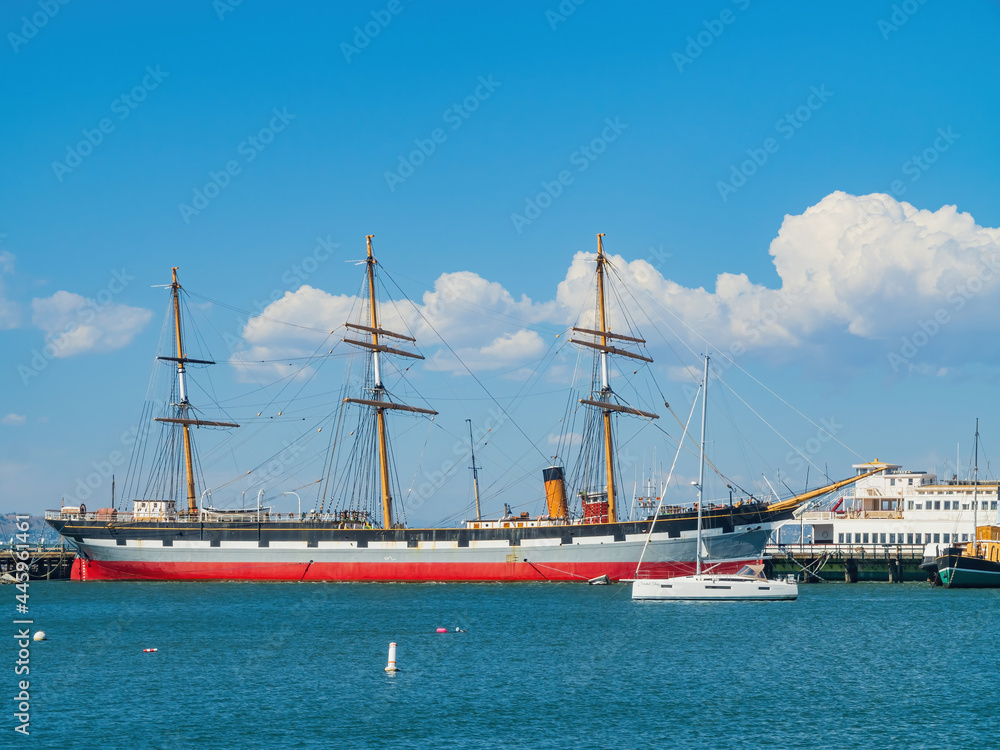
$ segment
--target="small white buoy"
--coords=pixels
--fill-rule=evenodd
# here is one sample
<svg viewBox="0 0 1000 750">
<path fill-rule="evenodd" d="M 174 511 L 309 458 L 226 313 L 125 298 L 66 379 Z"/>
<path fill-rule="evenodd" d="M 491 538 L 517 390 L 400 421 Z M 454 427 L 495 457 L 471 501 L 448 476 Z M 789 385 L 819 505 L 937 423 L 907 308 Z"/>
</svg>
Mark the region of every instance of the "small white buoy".
<svg viewBox="0 0 1000 750">
<path fill-rule="evenodd" d="M 46 635 L 44 631 L 39 630 L 34 634 L 33 639 L 35 641 L 41 641 L 46 640 Z"/>
<path fill-rule="evenodd" d="M 392 673 L 399 671 L 396 665 L 396 643 L 392 641 L 389 645 L 388 658 L 388 663 L 385 669 L 385 672 Z"/>
</svg>

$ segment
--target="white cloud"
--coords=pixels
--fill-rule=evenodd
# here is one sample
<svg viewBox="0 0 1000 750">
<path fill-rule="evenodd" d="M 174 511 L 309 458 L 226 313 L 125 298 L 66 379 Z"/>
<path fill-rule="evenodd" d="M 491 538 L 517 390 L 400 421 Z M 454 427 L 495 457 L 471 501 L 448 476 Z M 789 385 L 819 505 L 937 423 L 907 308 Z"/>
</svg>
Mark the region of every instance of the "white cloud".
<svg viewBox="0 0 1000 750">
<path fill-rule="evenodd" d="M 32 299 L 32 322 L 46 333 L 46 338 L 56 358 L 64 358 L 84 353 L 112 351 L 127 346 L 149 321 L 153 313 L 148 310 L 116 303 L 99 304 L 80 295 L 64 291 L 58 291 L 50 297 Z"/>
<path fill-rule="evenodd" d="M 13 273 L 15 262 L 15 256 L 6 250 L 0 250 L 0 330 L 7 330 L 19 327 L 21 316 L 19 306 L 14 302 L 6 298 L 6 294 L 3 275 Z M 7 236 L 0 234 L 0 241 Z"/>
<path fill-rule="evenodd" d="M 21 415 L 14 413 L 9 413 L 0 419 L 0 424 L 11 426 L 21 426 L 25 424 L 27 419 L 25 415 Z"/>
<path fill-rule="evenodd" d="M 979 227 L 971 216 L 947 205 L 935 211 L 921 210 L 883 194 L 856 196 L 836 191 L 799 215 L 787 215 L 769 249 L 781 285 L 774 289 L 751 281 L 746 274 L 719 273 L 713 289 L 685 287 L 669 279 L 647 261 L 609 255 L 611 282 L 624 292 L 620 297 L 608 296 L 612 329 L 627 334 L 635 326 L 656 350 L 658 333 L 672 332 L 700 351 L 704 337 L 713 348 L 734 353 L 755 350 L 785 357 L 814 357 L 817 351 L 839 350 L 853 342 L 877 342 L 887 350 L 928 320 L 944 315 L 948 333 L 939 343 L 958 341 L 960 335 L 993 326 L 990 312 L 1000 297 L 1000 229 Z M 546 350 L 545 338 L 537 329 L 556 332 L 570 325 L 593 327 L 594 253 L 576 253 L 552 300 L 537 302 L 523 296 L 518 299 L 501 285 L 467 271 L 443 273 L 417 305 L 391 300 L 380 305 L 385 328 L 413 332 L 424 350 L 433 349 L 428 367 L 463 374 L 465 370 L 433 333 L 437 331 L 474 371 L 513 369 L 538 359 Z M 324 335 L 287 327 L 265 317 L 329 331 L 352 317 L 362 302 L 352 296 L 336 296 L 305 285 L 274 303 L 245 327 L 246 351 L 237 355 L 262 359 L 311 353 Z M 675 368 L 669 376 L 689 380 L 687 373 Z M 940 361 L 929 370 L 940 374 Z"/>
</svg>

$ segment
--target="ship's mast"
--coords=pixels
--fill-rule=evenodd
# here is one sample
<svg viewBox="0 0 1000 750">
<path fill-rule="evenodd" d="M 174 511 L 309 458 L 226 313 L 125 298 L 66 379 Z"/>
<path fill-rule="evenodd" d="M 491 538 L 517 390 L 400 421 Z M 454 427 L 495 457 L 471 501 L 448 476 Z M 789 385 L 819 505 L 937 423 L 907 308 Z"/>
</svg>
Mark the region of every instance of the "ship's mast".
<svg viewBox="0 0 1000 750">
<path fill-rule="evenodd" d="M 375 261 L 372 249 L 372 235 L 367 235 L 367 270 L 369 290 L 370 316 L 372 330 L 371 337 L 373 348 L 372 352 L 374 379 L 375 400 L 380 400 L 384 389 L 381 379 L 379 356 L 379 329 L 375 291 L 374 272 Z M 393 524 L 392 511 L 392 501 L 389 476 L 387 436 L 385 426 L 384 408 L 375 408 L 377 428 L 381 489 L 383 512 L 383 523 L 385 528 L 391 528 Z"/>
<path fill-rule="evenodd" d="M 706 430 L 709 355 L 705 355 L 702 395 L 702 416 L 700 446 L 700 455 L 698 489 L 698 501 L 696 547 L 696 575 L 700 575 L 702 566 L 702 528 L 704 497 L 704 475 Z"/>
<path fill-rule="evenodd" d="M 367 235 L 367 275 L 370 311 L 370 326 L 346 323 L 345 327 L 371 334 L 371 342 L 343 338 L 345 342 L 368 349 L 372 352 L 373 374 L 373 399 L 344 398 L 344 401 L 374 407 L 377 432 L 383 527 L 388 529 L 394 525 L 388 453 L 388 437 L 385 420 L 385 409 L 394 409 L 436 416 L 436 411 L 409 406 L 389 401 L 381 378 L 380 353 L 389 353 L 417 359 L 424 359 L 421 355 L 390 347 L 380 342 L 380 337 L 388 337 L 414 342 L 413 337 L 385 330 L 379 324 L 375 286 L 375 266 L 377 262 L 373 255 L 372 242 L 373 235 Z"/>
<path fill-rule="evenodd" d="M 605 409 L 603 413 L 603 421 L 605 452 L 607 496 L 608 506 L 608 523 L 617 521 L 615 487 L 613 441 L 611 426 L 611 410 Z M 597 289 L 599 318 L 600 342 L 603 347 L 607 347 L 607 335 L 606 306 L 604 288 L 604 266 L 605 262 L 602 240 L 604 233 L 597 233 L 598 244 L 597 263 Z M 600 352 L 602 385 L 601 394 L 601 399 L 607 401 L 611 393 L 607 353 L 606 349 Z"/>
<path fill-rule="evenodd" d="M 974 522 L 973 531 L 973 548 L 978 555 L 978 520 L 977 516 L 978 494 L 978 442 L 979 438 L 978 425 L 978 417 L 976 421 L 975 444 L 974 475 L 973 508 L 973 518 Z"/>
<path fill-rule="evenodd" d="M 185 354 L 183 349 L 179 295 L 180 287 L 177 276 L 178 267 L 172 267 L 172 282 L 171 286 L 174 310 L 178 375 L 179 399 L 178 407 L 181 418 L 186 418 L 190 407 L 186 391 Z M 190 430 L 188 422 L 182 424 L 188 499 L 188 515 L 194 515 L 197 511 Z"/>
<path fill-rule="evenodd" d="M 595 349 L 600 353 L 601 387 L 599 399 L 580 399 L 581 403 L 601 408 L 603 424 L 605 462 L 606 492 L 608 507 L 608 522 L 617 522 L 613 438 L 611 422 L 611 412 L 627 413 L 655 420 L 658 415 L 621 405 L 612 401 L 613 392 L 611 388 L 608 358 L 609 354 L 620 355 L 647 362 L 652 362 L 651 358 L 613 346 L 608 342 L 615 340 L 644 344 L 644 339 L 615 333 L 609 331 L 605 287 L 605 269 L 607 262 L 603 249 L 603 233 L 598 233 L 597 270 L 597 330 L 573 327 L 573 331 L 596 337 L 599 342 L 577 339 L 570 339 L 575 343 Z"/>
<path fill-rule="evenodd" d="M 480 501 L 478 478 L 478 468 L 476 464 L 474 449 L 474 443 L 471 419 L 466 419 L 469 425 L 472 468 L 474 487 L 474 494 L 476 514 L 477 521 L 481 520 Z"/>
<path fill-rule="evenodd" d="M 183 343 L 180 307 L 180 286 L 177 276 L 178 267 L 173 267 L 171 289 L 174 316 L 176 345 L 176 357 L 157 357 L 161 360 L 175 361 L 177 365 L 179 401 L 176 405 L 179 417 L 171 418 L 155 418 L 157 422 L 180 424 L 182 428 L 185 463 L 188 507 L 187 514 L 192 517 L 198 514 L 194 477 L 192 444 L 190 432 L 190 426 L 239 427 L 239 424 L 196 419 L 188 416 L 192 408 L 187 395 L 185 362 L 209 365 L 216 364 L 212 361 L 193 359 L 186 356 Z"/>
</svg>

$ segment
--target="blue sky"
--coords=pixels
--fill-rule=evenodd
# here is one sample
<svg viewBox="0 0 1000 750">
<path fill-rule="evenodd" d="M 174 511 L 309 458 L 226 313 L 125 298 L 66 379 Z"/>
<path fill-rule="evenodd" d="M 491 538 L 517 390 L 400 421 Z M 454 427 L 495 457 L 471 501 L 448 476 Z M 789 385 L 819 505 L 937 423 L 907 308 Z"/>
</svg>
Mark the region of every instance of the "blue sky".
<svg viewBox="0 0 1000 750">
<path fill-rule="evenodd" d="M 658 3 L 306 3 L 288 7 L 258 2 L 69 3 L 8 2 L 0 13 L 3 178 L 0 182 L 0 323 L 5 365 L 0 371 L 0 508 L 21 511 L 54 507 L 118 448 L 142 407 L 163 319 L 171 265 L 202 307 L 207 351 L 218 360 L 292 357 L 317 344 L 264 325 L 245 331 L 244 316 L 289 293 L 268 318 L 332 329 L 341 323 L 336 297 L 358 292 L 365 234 L 374 233 L 377 256 L 407 296 L 419 302 L 447 274 L 439 323 L 496 399 L 519 406 L 478 454 L 492 492 L 489 509 L 535 501 L 540 453 L 563 413 L 575 352 L 558 341 L 587 291 L 567 275 L 585 271 L 599 231 L 655 326 L 644 326 L 661 391 L 686 416 L 685 373 L 706 345 L 678 327 L 676 340 L 657 319 L 679 317 L 723 352 L 742 341 L 739 365 L 811 420 L 805 420 L 733 367 L 718 372 L 791 444 L 803 449 L 826 419 L 837 435 L 807 456 L 841 476 L 860 455 L 943 472 L 961 440 L 965 456 L 977 415 L 989 450 L 998 358 L 995 315 L 1000 142 L 996 139 L 998 3 L 859 2 L 825 6 L 750 2 Z M 432 431 L 422 422 L 400 422 L 400 485 L 463 459 L 452 449 L 468 418 L 484 425 L 492 403 L 461 369 L 449 368 L 439 342 L 423 337 L 420 346 L 433 365 L 412 374 L 414 388 L 442 412 Z M 748 485 L 778 470 L 798 487 L 805 481 L 803 463 L 788 458 L 790 446 L 731 398 L 732 417 L 711 447 Z M 411 514 L 434 522 L 465 506 L 470 485 L 465 468 L 445 469 L 450 478 Z M 285 423 L 271 435 L 257 430 L 251 452 L 209 471 L 211 484 L 274 452 L 299 425 Z M 669 444 L 647 429 L 630 440 L 636 455 L 623 472 L 669 459 Z M 223 400 L 248 389 L 247 367 L 219 364 L 210 377 Z M 88 330 L 48 357 L 45 336 L 85 322 Z M 336 391 L 342 379 L 334 361 L 308 387 Z M 249 401 L 234 401 L 232 418 L 255 417 Z M 528 477 L 502 494 L 514 465 Z M 324 414 L 318 394 L 308 418 Z M 539 394 L 510 402 L 525 387 Z"/>
</svg>

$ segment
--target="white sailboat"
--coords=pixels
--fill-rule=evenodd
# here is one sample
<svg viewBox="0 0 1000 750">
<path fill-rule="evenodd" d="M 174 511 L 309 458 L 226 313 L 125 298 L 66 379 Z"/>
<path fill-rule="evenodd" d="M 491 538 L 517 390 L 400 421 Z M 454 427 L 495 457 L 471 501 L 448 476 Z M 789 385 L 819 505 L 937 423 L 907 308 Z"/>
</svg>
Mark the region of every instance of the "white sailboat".
<svg viewBox="0 0 1000 750">
<path fill-rule="evenodd" d="M 709 358 L 706 354 L 702 387 L 702 411 L 698 489 L 698 503 L 696 547 L 696 571 L 694 575 L 669 578 L 636 578 L 632 580 L 632 600 L 736 601 L 749 600 L 758 601 L 793 600 L 797 598 L 798 586 L 794 578 L 767 580 L 763 573 L 763 565 L 746 565 L 735 574 L 714 574 L 702 571 L 703 563 L 709 555 L 702 538 L 702 511 L 704 504 L 704 486 L 705 444 Z"/>
</svg>

